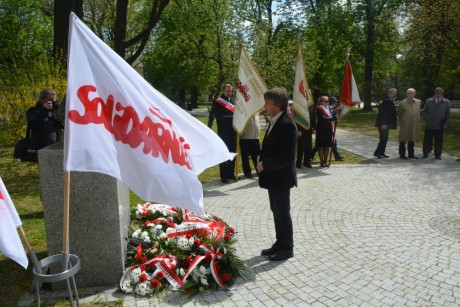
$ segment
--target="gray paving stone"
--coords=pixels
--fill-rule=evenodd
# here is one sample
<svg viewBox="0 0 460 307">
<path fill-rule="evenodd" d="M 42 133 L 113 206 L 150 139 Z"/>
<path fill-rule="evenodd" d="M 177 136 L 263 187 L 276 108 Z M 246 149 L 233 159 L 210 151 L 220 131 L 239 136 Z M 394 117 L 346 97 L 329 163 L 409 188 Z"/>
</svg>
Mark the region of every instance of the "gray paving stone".
<svg viewBox="0 0 460 307">
<path fill-rule="evenodd" d="M 243 180 L 225 185 L 214 183 L 204 187 L 205 210 L 220 216 L 238 231 L 236 248 L 241 258 L 253 268 L 253 279 L 239 284 L 235 290 L 229 293 L 219 290 L 215 292 L 207 291 L 183 302 L 177 292 L 158 299 L 145 299 L 115 292 L 81 297 L 85 303 L 122 299 L 125 306 L 138 306 L 146 302 L 152 306 L 262 306 L 324 306 L 447 306 L 460 305 L 460 193 L 457 188 L 460 177 L 460 163 L 447 155 L 443 155 L 443 161 L 421 160 L 406 162 L 397 158 L 398 144 L 389 142 L 387 149 L 390 159 L 373 159 L 372 154 L 378 140 L 340 130 L 338 134 L 339 146 L 343 148 L 374 160 L 374 164 L 349 165 L 333 163 L 329 169 L 301 169 L 298 174 L 298 187 L 291 190 L 291 198 L 295 247 L 295 257 L 281 263 L 271 263 L 259 255 L 261 249 L 269 247 L 273 242 L 275 235 L 272 216 L 269 208 L 267 191 L 259 188 L 256 180 Z"/>
</svg>

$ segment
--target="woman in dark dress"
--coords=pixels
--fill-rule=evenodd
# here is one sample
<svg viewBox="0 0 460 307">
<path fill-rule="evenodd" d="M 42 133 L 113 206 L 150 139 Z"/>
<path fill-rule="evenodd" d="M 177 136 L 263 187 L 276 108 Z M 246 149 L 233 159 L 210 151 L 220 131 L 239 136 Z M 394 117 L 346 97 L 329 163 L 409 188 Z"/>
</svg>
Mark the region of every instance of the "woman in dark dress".
<svg viewBox="0 0 460 307">
<path fill-rule="evenodd" d="M 337 118 L 332 112 L 329 107 L 329 100 L 327 96 L 321 96 L 319 102 L 317 109 L 317 115 L 316 138 L 316 146 L 320 159 L 320 166 L 323 168 L 328 167 L 328 163 L 329 149 L 332 145 L 333 141 L 333 133 L 335 122 Z"/>
</svg>

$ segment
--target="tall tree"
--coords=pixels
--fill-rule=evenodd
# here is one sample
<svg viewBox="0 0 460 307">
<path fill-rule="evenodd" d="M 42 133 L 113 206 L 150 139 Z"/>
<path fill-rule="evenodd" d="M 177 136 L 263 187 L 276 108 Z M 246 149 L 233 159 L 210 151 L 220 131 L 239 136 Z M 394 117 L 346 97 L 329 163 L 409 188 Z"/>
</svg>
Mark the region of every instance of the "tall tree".
<svg viewBox="0 0 460 307">
<path fill-rule="evenodd" d="M 53 55 L 63 55 L 65 59 L 67 53 L 68 40 L 69 24 L 69 14 L 73 12 L 81 19 L 83 19 L 83 0 L 54 0 L 54 38 Z"/>
</svg>

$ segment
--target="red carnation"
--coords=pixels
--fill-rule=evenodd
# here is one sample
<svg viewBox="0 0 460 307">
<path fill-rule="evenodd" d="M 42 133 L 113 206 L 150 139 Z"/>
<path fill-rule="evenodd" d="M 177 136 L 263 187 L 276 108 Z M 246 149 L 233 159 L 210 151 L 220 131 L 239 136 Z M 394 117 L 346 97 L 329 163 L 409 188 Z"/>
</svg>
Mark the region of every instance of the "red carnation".
<svg viewBox="0 0 460 307">
<path fill-rule="evenodd" d="M 217 216 L 215 215 L 214 214 L 213 219 L 217 221 L 221 219 Z"/>
<path fill-rule="evenodd" d="M 229 281 L 232 277 L 233 276 L 229 273 L 225 273 L 224 275 L 223 273 L 222 280 L 225 282 Z"/>
<path fill-rule="evenodd" d="M 201 241 L 197 239 L 194 240 L 194 245 L 197 246 L 199 246 L 201 243 Z"/>
<path fill-rule="evenodd" d="M 154 289 L 157 289 L 159 286 L 159 281 L 156 279 L 152 279 L 150 283 L 150 287 Z"/>
<path fill-rule="evenodd" d="M 207 253 L 205 256 L 205 260 L 208 262 L 211 262 L 212 258 L 211 253 Z"/>
<path fill-rule="evenodd" d="M 142 272 L 146 270 L 146 265 L 144 264 L 143 263 L 140 267 L 140 268 Z"/>
<path fill-rule="evenodd" d="M 173 263 L 172 262 L 169 266 L 171 270 L 175 270 L 176 269 L 176 265 Z"/>
<path fill-rule="evenodd" d="M 145 273 L 142 273 L 139 277 L 139 282 L 142 283 L 146 281 L 147 279 L 147 277 Z"/>
<path fill-rule="evenodd" d="M 155 267 L 156 265 L 155 261 L 151 261 L 149 264 L 149 267 Z"/>
<path fill-rule="evenodd" d="M 231 234 L 234 234 L 235 233 L 235 229 L 231 227 L 230 226 L 229 230 Z"/>
<path fill-rule="evenodd" d="M 148 256 L 144 255 L 141 260 L 142 263 L 145 263 L 147 261 L 147 257 Z"/>
<path fill-rule="evenodd" d="M 225 238 L 227 241 L 231 239 L 231 236 L 229 234 L 225 234 Z"/>
<path fill-rule="evenodd" d="M 160 272 L 157 272 L 156 276 L 159 280 L 160 279 L 164 278 L 164 273 L 162 271 L 158 271 Z"/>
<path fill-rule="evenodd" d="M 137 247 L 137 252 L 135 258 L 136 261 L 139 261 L 141 259 L 142 255 L 142 247 L 140 243 Z"/>
<path fill-rule="evenodd" d="M 188 265 L 190 265 L 192 261 L 190 256 L 186 256 L 186 261 Z"/>
<path fill-rule="evenodd" d="M 191 237 L 190 233 L 189 235 L 188 233 L 186 236 L 187 239 L 190 239 Z"/>
</svg>

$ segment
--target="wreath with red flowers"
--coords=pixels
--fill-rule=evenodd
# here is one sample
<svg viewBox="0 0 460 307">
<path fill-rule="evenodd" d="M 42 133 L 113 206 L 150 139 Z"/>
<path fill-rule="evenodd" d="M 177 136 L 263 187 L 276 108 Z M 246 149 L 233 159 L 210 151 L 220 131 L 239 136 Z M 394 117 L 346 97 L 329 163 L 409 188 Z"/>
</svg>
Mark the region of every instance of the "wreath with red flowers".
<svg viewBox="0 0 460 307">
<path fill-rule="evenodd" d="M 139 295 L 156 295 L 170 288 L 182 290 L 189 296 L 206 289 L 222 289 L 231 290 L 235 283 L 235 279 L 239 277 L 245 280 L 250 269 L 235 253 L 236 231 L 218 216 L 206 214 L 199 216 L 187 210 L 160 204 L 145 203 L 137 205 L 131 216 L 131 223 L 135 231 L 131 232 L 128 242 L 128 255 L 127 260 L 128 268 L 123 275 L 120 282 L 120 288 L 127 293 L 135 293 Z"/>
</svg>

